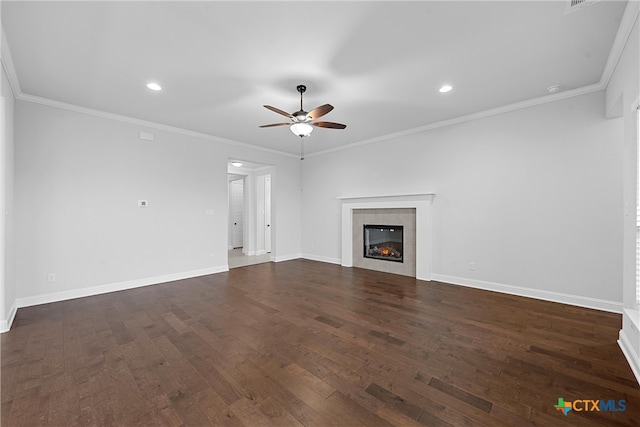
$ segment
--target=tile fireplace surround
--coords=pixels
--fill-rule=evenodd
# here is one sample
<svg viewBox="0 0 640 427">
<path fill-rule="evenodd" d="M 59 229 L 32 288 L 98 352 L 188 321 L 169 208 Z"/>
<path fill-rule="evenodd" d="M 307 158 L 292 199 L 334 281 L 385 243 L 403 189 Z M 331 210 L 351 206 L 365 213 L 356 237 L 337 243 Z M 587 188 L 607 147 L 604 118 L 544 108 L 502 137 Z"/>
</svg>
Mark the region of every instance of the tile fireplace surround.
<svg viewBox="0 0 640 427">
<path fill-rule="evenodd" d="M 432 242 L 433 238 L 432 227 L 432 204 L 435 193 L 416 194 L 383 196 L 338 197 L 341 202 L 341 221 L 342 225 L 341 242 L 342 246 L 341 265 L 347 267 L 354 267 L 354 229 L 353 211 L 371 209 L 396 209 L 411 208 L 415 209 L 416 226 L 415 231 L 415 277 L 420 280 L 431 280 L 432 266 Z"/>
<path fill-rule="evenodd" d="M 374 208 L 370 209 L 352 209 L 353 251 L 353 266 L 377 271 L 388 272 L 412 277 L 416 277 L 415 262 L 415 238 L 416 234 L 415 225 L 416 216 L 414 208 L 403 208 L 381 209 Z M 393 262 L 382 259 L 368 258 L 364 256 L 364 228 L 366 224 L 372 225 L 403 226 L 403 233 L 402 262 Z"/>
</svg>

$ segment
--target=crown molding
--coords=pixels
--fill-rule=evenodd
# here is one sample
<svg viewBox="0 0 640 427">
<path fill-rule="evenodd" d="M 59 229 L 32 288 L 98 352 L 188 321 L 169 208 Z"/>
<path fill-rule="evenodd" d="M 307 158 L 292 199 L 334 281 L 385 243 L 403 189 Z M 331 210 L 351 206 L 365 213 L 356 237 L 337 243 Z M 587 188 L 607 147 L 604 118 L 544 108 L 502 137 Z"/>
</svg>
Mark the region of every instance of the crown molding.
<svg viewBox="0 0 640 427">
<path fill-rule="evenodd" d="M 299 157 L 294 154 L 229 139 L 178 127 L 117 114 L 54 100 L 47 98 L 22 93 L 15 98 L 21 101 L 29 102 L 52 107 L 112 120 L 174 133 L 226 144 L 285 156 L 293 158 Z"/>
<path fill-rule="evenodd" d="M 317 152 L 306 154 L 305 157 L 312 157 L 392 139 L 493 116 L 586 94 L 606 89 L 613 74 L 640 13 L 640 1 L 628 1 L 628 2 L 602 74 L 599 82 L 588 86 L 515 103 L 414 128 L 388 134 Z M 297 154 L 272 149 L 164 124 L 98 110 L 27 94 L 22 92 L 4 30 L 2 30 L 1 41 L 2 54 L 0 60 L 5 71 L 15 99 L 109 119 L 184 135 L 275 154 L 293 158 L 299 158 Z"/>
<path fill-rule="evenodd" d="M 471 121 L 539 105 L 606 89 L 618 63 L 640 13 L 640 1 L 630 0 L 627 4 L 601 77 L 598 83 L 571 90 L 536 98 L 512 104 L 426 125 L 360 141 L 334 148 L 306 154 L 307 158 L 387 140 Z"/>
<path fill-rule="evenodd" d="M 14 98 L 18 98 L 22 93 L 20 86 L 18 77 L 15 68 L 9 45 L 3 28 L 1 34 L 0 61 L 7 77 L 11 89 L 13 93 Z"/>
<path fill-rule="evenodd" d="M 531 99 L 487 110 L 433 123 L 426 125 L 388 134 L 326 150 L 324 150 L 305 155 L 305 157 L 312 157 L 338 151 L 410 135 L 436 129 L 455 125 L 471 121 L 485 118 L 540 105 L 595 92 L 605 89 L 607 87 L 599 83 L 546 96 Z"/>
<path fill-rule="evenodd" d="M 1 30 L 1 42 L 0 61 L 7 77 L 15 99 L 61 109 L 127 123 L 198 138 L 270 153 L 284 156 L 292 158 L 298 158 L 298 155 L 282 151 L 271 149 L 199 132 L 155 122 L 135 118 L 103 111 L 32 95 L 23 92 L 21 88 L 11 53 L 10 47 L 5 34 L 4 29 Z"/>
<path fill-rule="evenodd" d="M 528 100 L 454 118 L 422 126 L 388 134 L 305 155 L 305 157 L 312 157 L 409 135 L 480 119 L 569 98 L 603 90 L 607 86 L 600 83 Z M 16 99 L 24 101 L 108 119 L 203 139 L 294 158 L 298 159 L 299 155 L 224 138 L 191 130 L 117 114 L 54 100 L 48 98 L 31 95 L 21 92 L 16 95 L 16 88 L 20 89 L 15 76 L 16 87 L 9 78 Z"/>
<path fill-rule="evenodd" d="M 608 85 L 618 63 L 640 13 L 640 1 L 628 1 L 628 2 L 613 43 L 599 83 L 605 87 Z"/>
</svg>

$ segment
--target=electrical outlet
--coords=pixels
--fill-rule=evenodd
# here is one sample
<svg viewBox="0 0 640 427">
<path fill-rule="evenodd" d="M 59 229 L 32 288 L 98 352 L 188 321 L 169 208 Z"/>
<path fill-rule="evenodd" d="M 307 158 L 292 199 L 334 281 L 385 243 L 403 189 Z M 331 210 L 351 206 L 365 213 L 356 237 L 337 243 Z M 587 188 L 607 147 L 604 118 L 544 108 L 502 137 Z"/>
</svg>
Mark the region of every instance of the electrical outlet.
<svg viewBox="0 0 640 427">
<path fill-rule="evenodd" d="M 52 283 L 55 282 L 56 278 L 56 274 L 54 273 L 49 273 L 47 276 L 47 281 L 48 283 Z"/>
<path fill-rule="evenodd" d="M 470 262 L 469 265 L 469 271 L 475 271 L 475 267 L 476 267 L 474 262 Z"/>
</svg>

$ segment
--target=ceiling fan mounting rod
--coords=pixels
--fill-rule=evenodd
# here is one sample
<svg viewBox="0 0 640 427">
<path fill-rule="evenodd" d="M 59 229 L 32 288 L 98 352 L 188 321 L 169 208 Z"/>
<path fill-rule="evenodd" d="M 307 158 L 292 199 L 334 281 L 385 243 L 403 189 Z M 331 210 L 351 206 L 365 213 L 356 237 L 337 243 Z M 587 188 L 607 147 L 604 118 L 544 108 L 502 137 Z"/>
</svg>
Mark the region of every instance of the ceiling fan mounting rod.
<svg viewBox="0 0 640 427">
<path fill-rule="evenodd" d="M 300 111 L 304 110 L 303 109 L 303 94 L 306 90 L 306 86 L 304 85 L 298 85 L 297 88 L 297 90 L 300 94 Z"/>
</svg>

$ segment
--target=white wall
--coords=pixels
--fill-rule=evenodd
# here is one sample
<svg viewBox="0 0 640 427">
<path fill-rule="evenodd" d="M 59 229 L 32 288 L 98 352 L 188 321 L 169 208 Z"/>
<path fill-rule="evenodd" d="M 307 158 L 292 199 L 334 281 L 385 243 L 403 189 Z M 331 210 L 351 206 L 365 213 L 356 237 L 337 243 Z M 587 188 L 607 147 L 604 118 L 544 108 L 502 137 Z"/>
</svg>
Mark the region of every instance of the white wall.
<svg viewBox="0 0 640 427">
<path fill-rule="evenodd" d="M 624 313 L 623 318 L 623 327 L 620 333 L 620 344 L 639 382 L 640 382 L 640 311 L 635 307 L 636 255 L 636 218 L 635 211 L 637 204 L 637 139 L 638 131 L 637 114 L 633 107 L 637 106 L 640 93 L 640 34 L 639 25 L 637 20 L 608 86 L 607 91 L 607 111 L 615 111 L 622 116 L 624 124 L 623 167 L 623 212 L 621 216 L 623 223 L 623 228 L 622 281 Z"/>
<path fill-rule="evenodd" d="M 434 277 L 445 281 L 621 311 L 622 203 L 622 125 L 619 119 L 604 119 L 604 92 L 598 92 L 473 121 L 336 152 L 306 157 L 303 171 L 303 253 L 309 258 L 339 261 L 340 257 L 340 206 L 337 196 L 389 195 L 434 192 Z M 475 263 L 475 271 L 469 271 L 469 262 Z"/>
<path fill-rule="evenodd" d="M 158 282 L 171 279 L 227 270 L 227 237 L 228 199 L 227 160 L 231 157 L 260 161 L 275 165 L 274 182 L 274 201 L 277 256 L 282 259 L 296 257 L 300 252 L 300 165 L 296 158 L 157 129 L 147 128 L 134 124 L 19 100 L 16 104 L 15 152 L 16 220 L 16 280 L 18 284 L 18 305 L 22 306 Z M 141 141 L 138 136 L 140 131 L 155 133 L 155 142 Z M 138 199 L 148 199 L 148 208 L 137 208 Z M 55 282 L 47 283 L 48 273 L 56 273 Z M 215 210 L 214 216 L 205 216 L 205 210 Z"/>
<path fill-rule="evenodd" d="M 623 263 L 624 299 L 626 308 L 633 308 L 635 304 L 635 221 L 634 208 L 636 204 L 636 164 L 637 154 L 636 150 L 637 126 L 636 115 L 631 106 L 638 100 L 639 92 L 639 54 L 640 48 L 638 23 L 637 21 L 608 86 L 607 91 L 607 110 L 610 111 L 619 106 L 619 115 L 624 119 L 624 132 L 623 197 L 624 210 L 625 214 L 623 219 L 624 227 L 624 248 Z"/>
<path fill-rule="evenodd" d="M 14 233 L 14 108 L 15 100 L 3 67 L 0 65 L 1 75 L 1 93 L 2 111 L 0 135 L 0 165 L 1 169 L 0 182 L 0 299 L 0 332 L 7 330 L 10 320 L 15 315 L 15 290 L 14 251 L 13 247 Z"/>
</svg>

